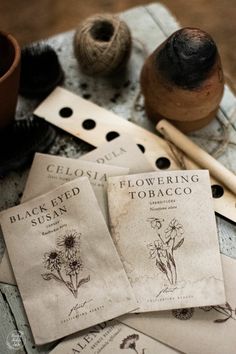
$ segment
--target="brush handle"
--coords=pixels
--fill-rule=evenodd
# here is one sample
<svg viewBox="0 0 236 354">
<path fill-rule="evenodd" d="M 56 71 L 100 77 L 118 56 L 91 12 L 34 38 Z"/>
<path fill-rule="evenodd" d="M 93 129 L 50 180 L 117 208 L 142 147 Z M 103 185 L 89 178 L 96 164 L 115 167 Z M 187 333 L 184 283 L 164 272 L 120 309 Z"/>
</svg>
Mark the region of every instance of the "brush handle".
<svg viewBox="0 0 236 354">
<path fill-rule="evenodd" d="M 177 147 L 201 167 L 210 171 L 211 176 L 215 178 L 229 189 L 236 195 L 236 175 L 223 166 L 223 165 L 194 143 L 181 132 L 166 120 L 162 120 L 157 124 L 156 128 L 165 138 L 169 140 Z"/>
</svg>

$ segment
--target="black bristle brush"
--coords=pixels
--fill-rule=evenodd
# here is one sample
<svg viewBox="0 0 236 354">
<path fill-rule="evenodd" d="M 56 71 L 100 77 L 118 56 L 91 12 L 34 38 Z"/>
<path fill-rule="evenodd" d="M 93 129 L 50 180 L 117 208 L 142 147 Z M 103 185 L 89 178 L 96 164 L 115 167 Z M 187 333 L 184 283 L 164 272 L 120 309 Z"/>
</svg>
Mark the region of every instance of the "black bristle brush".
<svg viewBox="0 0 236 354">
<path fill-rule="evenodd" d="M 32 44 L 34 45 L 27 46 L 22 49 L 21 60 L 21 69 L 20 82 L 19 93 L 23 96 L 30 98 L 39 98 L 47 96 L 58 84 L 62 82 L 64 78 L 64 74 L 62 69 L 56 52 L 50 45 L 46 44 Z"/>
<path fill-rule="evenodd" d="M 55 139 L 56 134 L 54 128 L 42 119 L 33 117 L 27 119 L 17 120 L 5 129 L 0 131 L 0 177 L 4 177 L 9 172 L 23 166 L 32 159 L 35 152 L 43 152 L 48 149 Z"/>
</svg>

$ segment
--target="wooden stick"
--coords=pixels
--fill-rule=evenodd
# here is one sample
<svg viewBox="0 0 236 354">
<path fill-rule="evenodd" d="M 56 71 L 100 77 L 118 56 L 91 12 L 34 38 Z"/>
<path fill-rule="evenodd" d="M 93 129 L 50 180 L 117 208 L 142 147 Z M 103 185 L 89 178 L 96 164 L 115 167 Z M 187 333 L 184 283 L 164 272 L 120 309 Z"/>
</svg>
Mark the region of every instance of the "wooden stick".
<svg viewBox="0 0 236 354">
<path fill-rule="evenodd" d="M 212 177 L 214 177 L 220 182 L 230 189 L 236 195 L 236 175 L 225 167 L 197 145 L 194 143 L 186 136 L 166 120 L 162 120 L 157 124 L 156 128 L 159 132 L 181 150 L 194 161 L 203 168 L 208 169 Z"/>
</svg>

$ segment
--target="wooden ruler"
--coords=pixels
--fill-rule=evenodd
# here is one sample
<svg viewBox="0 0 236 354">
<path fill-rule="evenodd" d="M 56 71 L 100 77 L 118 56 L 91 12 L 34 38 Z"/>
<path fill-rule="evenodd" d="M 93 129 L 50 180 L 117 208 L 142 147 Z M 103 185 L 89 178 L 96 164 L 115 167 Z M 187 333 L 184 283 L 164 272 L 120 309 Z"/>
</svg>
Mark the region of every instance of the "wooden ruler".
<svg viewBox="0 0 236 354">
<path fill-rule="evenodd" d="M 104 143 L 124 134 L 129 134 L 136 142 L 147 158 L 152 165 L 154 170 L 175 170 L 180 169 L 178 162 L 169 145 L 166 141 L 155 134 L 137 125 L 122 118 L 111 112 L 60 87 L 57 87 L 37 108 L 33 113 L 38 117 L 43 118 L 50 123 L 83 140 L 94 146 L 99 146 Z M 216 212 L 236 223 L 236 196 L 220 184 L 215 179 L 211 178 L 214 198 L 214 207 Z M 185 156 L 184 162 L 187 169 L 199 169 L 199 166 Z"/>
</svg>

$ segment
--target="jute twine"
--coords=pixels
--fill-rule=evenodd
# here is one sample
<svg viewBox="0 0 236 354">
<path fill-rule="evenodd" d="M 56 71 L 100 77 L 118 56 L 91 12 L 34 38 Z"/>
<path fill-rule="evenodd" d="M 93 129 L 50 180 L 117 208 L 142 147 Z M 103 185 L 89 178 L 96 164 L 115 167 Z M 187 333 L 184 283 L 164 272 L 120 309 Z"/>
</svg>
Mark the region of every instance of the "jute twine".
<svg viewBox="0 0 236 354">
<path fill-rule="evenodd" d="M 130 30 L 125 22 L 121 20 L 116 16 L 109 14 L 99 14 L 88 18 L 80 25 L 76 31 L 74 38 L 74 49 L 75 55 L 83 72 L 89 75 L 109 75 L 125 67 L 130 55 L 132 42 Z"/>
</svg>

